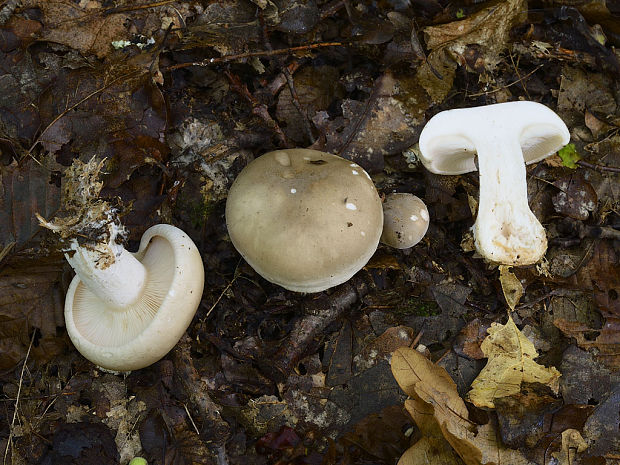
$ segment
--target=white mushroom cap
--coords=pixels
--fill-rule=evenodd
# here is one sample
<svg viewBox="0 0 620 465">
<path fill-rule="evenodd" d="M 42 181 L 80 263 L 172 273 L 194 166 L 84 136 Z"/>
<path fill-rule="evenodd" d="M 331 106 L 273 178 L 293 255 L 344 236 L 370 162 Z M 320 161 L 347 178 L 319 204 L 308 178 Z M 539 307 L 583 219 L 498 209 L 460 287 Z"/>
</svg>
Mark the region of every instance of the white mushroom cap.
<svg viewBox="0 0 620 465">
<path fill-rule="evenodd" d="M 142 368 L 156 362 L 172 349 L 189 325 L 201 300 L 204 282 L 204 270 L 201 257 L 193 241 L 181 230 L 171 225 L 161 224 L 150 228 L 144 233 L 138 252 L 133 255 L 117 244 L 115 262 L 100 268 L 89 263 L 95 253 L 81 247 L 76 247 L 72 255 L 67 254 L 67 258 L 77 273 L 68 290 L 65 303 L 65 319 L 68 333 L 74 345 L 83 356 L 103 368 L 120 371 L 127 371 Z M 129 288 L 132 292 L 125 292 L 122 302 L 114 302 L 115 288 Z"/>
<path fill-rule="evenodd" d="M 376 250 L 382 230 L 383 220 L 381 201 L 369 175 L 358 165 L 335 155 L 307 149 L 287 149 L 268 153 L 254 160 L 238 175 L 229 192 L 226 207 L 226 221 L 231 240 L 244 259 L 264 278 L 287 289 L 300 292 L 318 292 L 345 282 L 365 265 Z"/>
<path fill-rule="evenodd" d="M 383 205 L 384 221 L 383 232 L 381 238 L 381 242 L 389 246 L 400 249 L 404 249 L 412 247 L 422 240 L 428 229 L 430 219 L 426 205 L 422 200 L 413 194 L 405 193 L 393 193 L 387 195 Z"/>
<path fill-rule="evenodd" d="M 510 102 L 482 107 L 444 111 L 434 116 L 423 129 L 420 139 L 421 161 L 429 171 L 439 174 L 460 174 L 476 170 L 474 155 L 477 155 L 480 178 L 480 189 L 477 219 L 473 227 L 476 248 L 482 256 L 494 262 L 512 265 L 525 265 L 537 262 L 545 253 L 547 246 L 545 230 L 528 207 L 525 164 L 539 161 L 555 152 L 570 140 L 570 134 L 565 124 L 553 111 L 541 104 L 533 102 Z"/>
</svg>

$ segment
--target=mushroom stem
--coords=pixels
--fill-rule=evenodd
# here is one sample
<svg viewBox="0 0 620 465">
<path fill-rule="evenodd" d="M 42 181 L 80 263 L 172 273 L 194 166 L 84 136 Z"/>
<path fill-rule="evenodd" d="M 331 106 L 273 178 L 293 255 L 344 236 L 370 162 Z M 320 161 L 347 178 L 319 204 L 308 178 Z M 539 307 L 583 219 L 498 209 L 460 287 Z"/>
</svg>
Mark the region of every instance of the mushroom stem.
<svg viewBox="0 0 620 465">
<path fill-rule="evenodd" d="M 121 245 L 112 242 L 107 244 L 98 244 L 92 249 L 80 246 L 75 239 L 71 239 L 69 251 L 65 253 L 65 257 L 80 279 L 91 292 L 115 309 L 122 309 L 136 302 L 142 296 L 147 276 L 146 268 L 136 258 Z"/>
<path fill-rule="evenodd" d="M 515 135 L 498 132 L 494 134 L 488 134 L 475 140 L 478 161 L 480 181 L 480 192 L 477 218 L 473 228 L 477 249 L 494 262 L 524 265 L 535 263 L 544 255 L 547 245 L 546 235 L 543 227 L 528 206 L 526 175 L 526 170 L 520 142 Z"/>
</svg>

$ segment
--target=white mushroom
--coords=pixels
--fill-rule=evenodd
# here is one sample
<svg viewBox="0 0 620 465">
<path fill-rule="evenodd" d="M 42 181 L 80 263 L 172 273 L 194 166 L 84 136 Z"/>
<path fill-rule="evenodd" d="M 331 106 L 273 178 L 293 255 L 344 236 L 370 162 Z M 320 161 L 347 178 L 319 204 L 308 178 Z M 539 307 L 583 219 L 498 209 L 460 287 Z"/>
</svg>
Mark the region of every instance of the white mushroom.
<svg viewBox="0 0 620 465">
<path fill-rule="evenodd" d="M 157 361 L 172 349 L 189 325 L 201 300 L 204 281 L 204 270 L 201 257 L 195 244 L 182 230 L 170 225 L 162 224 L 149 228 L 144 234 L 138 251 L 134 255 L 112 240 L 106 246 L 113 252 L 114 263 L 102 263 L 100 251 L 79 246 L 76 240 L 71 241 L 71 249 L 64 254 L 76 273 L 67 293 L 65 303 L 65 321 L 68 333 L 77 350 L 86 358 L 101 367 L 118 371 L 128 371 L 145 367 Z"/>
<path fill-rule="evenodd" d="M 104 162 L 93 159 L 87 164 L 77 160 L 65 171 L 63 191 L 63 214 L 50 223 L 37 214 L 41 225 L 59 234 L 65 257 L 76 273 L 67 292 L 65 303 L 65 321 L 68 333 L 77 350 L 92 362 L 104 368 L 119 371 L 135 370 L 150 365 L 162 357 L 175 345 L 189 325 L 201 300 L 204 281 L 204 270 L 201 257 L 196 246 L 184 232 L 174 226 L 162 224 L 151 227 L 144 233 L 138 252 L 133 255 L 120 244 L 126 229 L 120 224 L 118 208 L 98 197 L 103 184 L 98 179 Z"/>
<path fill-rule="evenodd" d="M 370 178 L 359 165 L 334 155 L 307 149 L 290 149 L 267 153 L 250 163 L 239 175 L 229 191 L 226 207 L 226 222 L 232 243 L 248 263 L 264 278 L 287 289 L 300 292 L 318 292 L 345 282 L 365 265 L 376 250 L 382 230 L 383 216 L 380 198 Z"/>
<path fill-rule="evenodd" d="M 553 111 L 541 104 L 533 102 L 510 102 L 482 107 L 444 111 L 433 117 L 424 128 L 420 137 L 421 161 L 429 171 L 439 174 L 460 174 L 477 170 L 473 156 L 477 155 L 480 183 L 478 214 L 473 229 L 476 248 L 481 255 L 493 262 L 514 265 L 525 265 L 535 263 L 544 255 L 547 245 L 546 235 L 543 227 L 528 206 L 525 164 L 537 162 L 552 154 L 569 142 L 570 136 L 566 125 Z"/>
<path fill-rule="evenodd" d="M 423 201 L 415 195 L 407 193 L 393 193 L 387 195 L 383 205 L 384 221 L 383 232 L 381 238 L 381 242 L 389 246 L 400 249 L 404 249 L 412 247 L 422 240 L 428 229 L 430 219 L 427 208 Z"/>
</svg>

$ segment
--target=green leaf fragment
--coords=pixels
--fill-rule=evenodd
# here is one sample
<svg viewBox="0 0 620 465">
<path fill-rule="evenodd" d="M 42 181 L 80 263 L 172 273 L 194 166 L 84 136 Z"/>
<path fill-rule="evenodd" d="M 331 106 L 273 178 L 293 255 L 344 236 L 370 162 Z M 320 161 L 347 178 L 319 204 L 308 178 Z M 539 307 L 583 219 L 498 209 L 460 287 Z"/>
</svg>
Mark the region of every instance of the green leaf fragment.
<svg viewBox="0 0 620 465">
<path fill-rule="evenodd" d="M 570 143 L 558 151 L 558 155 L 559 155 L 562 161 L 564 166 L 573 169 L 577 169 L 577 162 L 582 158 L 577 151 L 574 144 Z"/>
</svg>

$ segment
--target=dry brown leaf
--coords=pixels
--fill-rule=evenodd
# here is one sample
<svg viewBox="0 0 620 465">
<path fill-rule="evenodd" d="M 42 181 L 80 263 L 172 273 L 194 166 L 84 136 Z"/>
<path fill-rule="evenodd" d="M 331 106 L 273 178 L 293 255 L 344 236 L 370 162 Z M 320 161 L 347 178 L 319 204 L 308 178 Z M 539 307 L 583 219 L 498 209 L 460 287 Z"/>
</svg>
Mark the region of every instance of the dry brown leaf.
<svg viewBox="0 0 620 465">
<path fill-rule="evenodd" d="M 514 310 L 524 292 L 522 284 L 515 274 L 511 272 L 509 266 L 502 265 L 499 267 L 500 273 L 500 281 L 503 293 L 507 303 L 511 310 Z"/>
<path fill-rule="evenodd" d="M 472 384 L 472 388 L 468 395 L 469 400 L 479 407 L 494 408 L 494 399 L 512 395 L 520 392 L 522 382 L 547 384 L 556 394 L 558 390 L 560 373 L 553 367 L 547 368 L 534 361 L 538 354 L 532 342 L 527 339 L 517 327 L 510 316 L 508 322 L 504 325 L 494 323 L 488 331 L 489 335 L 481 345 L 481 349 L 488 358 L 487 364 Z"/>
<path fill-rule="evenodd" d="M 496 465 L 500 464 L 525 465 L 529 463 L 519 451 L 508 449 L 499 442 L 496 427 L 492 422 L 481 426 L 469 421 L 469 414 L 464 402 L 459 396 L 454 382 L 444 369 L 435 365 L 418 352 L 406 346 L 395 351 L 392 357 L 392 370 L 396 380 L 401 387 L 411 398 L 404 404 L 425 437 L 439 438 L 439 431 L 467 465 Z M 423 444 L 418 447 L 423 448 L 427 446 Z"/>
<path fill-rule="evenodd" d="M 59 43 L 78 50 L 85 55 L 94 54 L 100 59 L 113 51 L 112 41 L 129 39 L 131 35 L 127 26 L 130 20 L 129 15 L 120 13 L 106 14 L 100 2 L 86 2 L 78 3 L 53 0 L 32 0 L 25 3 L 24 7 L 37 8 L 41 10 L 42 16 L 45 20 L 42 35 L 43 40 Z"/>
<path fill-rule="evenodd" d="M 521 21 L 526 12 L 526 2 L 522 0 L 510 0 L 503 2 L 493 2 L 494 4 L 460 21 L 455 21 L 437 26 L 431 26 L 424 29 L 425 40 L 428 48 L 432 50 L 446 49 L 462 64 L 469 63 L 466 59 L 467 49 L 472 46 L 478 47 L 484 68 L 493 69 L 500 60 L 499 54 L 508 46 L 510 30 Z"/>
</svg>

